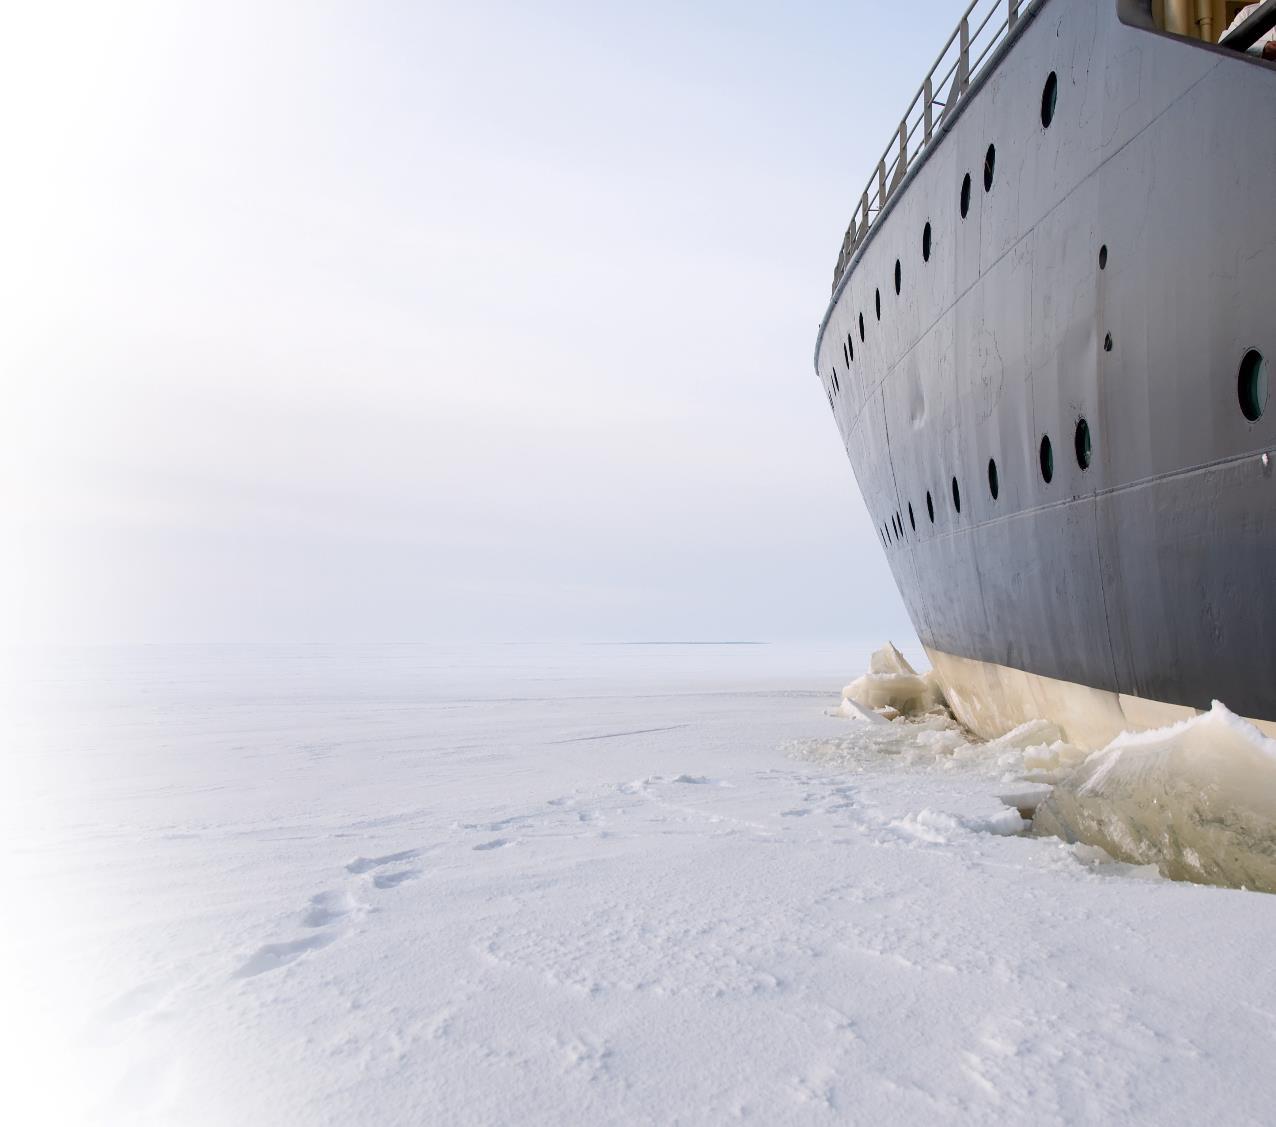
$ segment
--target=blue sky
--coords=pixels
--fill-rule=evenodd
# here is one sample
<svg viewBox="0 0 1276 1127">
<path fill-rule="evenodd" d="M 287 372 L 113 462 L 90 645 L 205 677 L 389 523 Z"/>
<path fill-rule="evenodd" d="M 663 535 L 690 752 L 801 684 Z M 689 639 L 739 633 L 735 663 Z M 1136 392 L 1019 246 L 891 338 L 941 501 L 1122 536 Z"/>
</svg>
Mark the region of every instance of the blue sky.
<svg viewBox="0 0 1276 1127">
<path fill-rule="evenodd" d="M 12 162 L 2 193 L 0 293 L 17 329 L 0 343 L 13 391 L 2 434 L 18 552 L 7 553 L 3 611 L 16 637 L 36 640 L 897 639 L 912 635 L 809 360 L 850 206 L 959 10 L 949 3 L 889 4 L 145 4 L 28 6 L 0 48 L 2 116 Z"/>
</svg>

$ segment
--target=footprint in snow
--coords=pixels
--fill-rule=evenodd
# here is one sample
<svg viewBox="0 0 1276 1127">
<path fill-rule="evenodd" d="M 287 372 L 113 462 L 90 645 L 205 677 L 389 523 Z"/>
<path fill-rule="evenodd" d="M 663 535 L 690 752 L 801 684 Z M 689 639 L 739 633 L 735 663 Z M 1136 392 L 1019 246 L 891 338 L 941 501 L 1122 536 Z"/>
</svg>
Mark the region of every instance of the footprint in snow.
<svg viewBox="0 0 1276 1127">
<path fill-rule="evenodd" d="M 324 947 L 333 942 L 336 936 L 322 932 L 290 941 L 263 945 L 236 971 L 233 977 L 240 979 L 245 979 L 282 968 L 297 960 L 310 951 Z"/>
<path fill-rule="evenodd" d="M 357 875 L 363 874 L 387 865 L 411 860 L 419 855 L 419 850 L 413 849 L 375 858 L 357 857 L 345 866 L 347 872 Z"/>
<path fill-rule="evenodd" d="M 118 996 L 94 1015 L 90 1022 L 90 1031 L 103 1032 L 110 1027 L 148 1017 L 160 1012 L 166 1007 L 172 991 L 169 984 L 159 980 L 143 983 Z"/>
<path fill-rule="evenodd" d="M 498 820 L 479 823 L 460 823 L 460 828 L 469 831 L 496 832 L 522 826 L 532 822 L 536 816 L 532 814 L 517 814 Z"/>
<path fill-rule="evenodd" d="M 311 898 L 310 905 L 302 919 L 303 926 L 314 928 L 327 926 L 349 915 L 355 906 L 348 895 L 338 892 L 326 891 L 317 894 Z"/>
<path fill-rule="evenodd" d="M 407 881 L 415 879 L 420 876 L 420 869 L 407 869 L 393 872 L 376 874 L 373 878 L 373 885 L 379 889 L 388 889 L 393 888 Z"/>
<path fill-rule="evenodd" d="M 475 851 L 489 851 L 505 847 L 512 843 L 507 839 L 501 838 L 497 838 L 490 841 L 484 842 L 477 844 L 471 848 Z"/>
</svg>

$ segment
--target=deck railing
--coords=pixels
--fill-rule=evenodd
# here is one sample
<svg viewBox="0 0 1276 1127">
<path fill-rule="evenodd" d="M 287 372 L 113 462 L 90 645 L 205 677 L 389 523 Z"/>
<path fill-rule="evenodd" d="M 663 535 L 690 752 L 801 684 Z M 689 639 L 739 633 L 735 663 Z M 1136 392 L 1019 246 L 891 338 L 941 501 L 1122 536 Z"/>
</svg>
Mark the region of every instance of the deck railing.
<svg viewBox="0 0 1276 1127">
<path fill-rule="evenodd" d="M 999 44 L 1012 31 L 1026 12 L 1043 0 L 972 0 L 900 121 L 898 128 L 860 198 L 842 244 L 833 281 L 834 289 L 857 247 L 861 244 L 910 167 L 930 145 L 940 125 L 964 96 Z"/>
</svg>

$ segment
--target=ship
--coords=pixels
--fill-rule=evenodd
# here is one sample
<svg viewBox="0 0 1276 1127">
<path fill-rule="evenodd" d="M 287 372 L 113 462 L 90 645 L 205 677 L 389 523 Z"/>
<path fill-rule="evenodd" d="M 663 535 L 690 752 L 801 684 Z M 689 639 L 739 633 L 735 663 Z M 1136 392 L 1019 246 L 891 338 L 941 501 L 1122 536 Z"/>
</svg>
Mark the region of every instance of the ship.
<svg viewBox="0 0 1276 1127">
<path fill-rule="evenodd" d="M 1034 719 L 1052 719 L 1074 743 L 1101 747 L 1121 732 L 1156 727 L 1206 711 L 1216 699 L 1276 736 L 1276 406 L 1268 403 L 1268 372 L 1276 357 L 1276 67 L 1256 46 L 1276 28 L 1276 0 L 1254 5 L 1196 0 L 975 0 L 961 17 L 853 207 L 816 344 L 815 367 L 902 600 L 956 718 L 987 739 Z"/>
</svg>

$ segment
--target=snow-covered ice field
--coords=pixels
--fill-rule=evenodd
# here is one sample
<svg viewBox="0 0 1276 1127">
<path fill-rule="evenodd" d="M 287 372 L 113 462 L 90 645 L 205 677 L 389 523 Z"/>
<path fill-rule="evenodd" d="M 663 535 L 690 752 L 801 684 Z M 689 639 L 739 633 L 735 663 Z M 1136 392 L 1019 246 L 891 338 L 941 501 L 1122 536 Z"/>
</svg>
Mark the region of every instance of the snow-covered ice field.
<svg viewBox="0 0 1276 1127">
<path fill-rule="evenodd" d="M 8 678 L 3 813 L 3 1123 L 174 1124 L 590 1123 L 1271 1123 L 1276 1115 L 1276 896 L 1169 882 L 1053 840 L 1006 836 L 1007 814 L 986 771 L 877 753 L 852 722 L 827 715 L 870 647 L 670 646 L 141 647 L 23 654 Z"/>
</svg>

